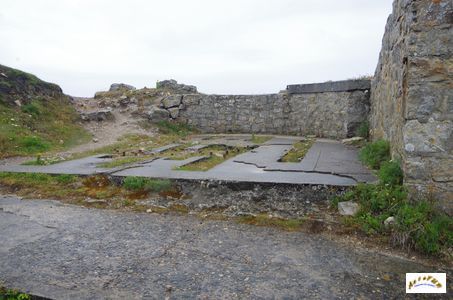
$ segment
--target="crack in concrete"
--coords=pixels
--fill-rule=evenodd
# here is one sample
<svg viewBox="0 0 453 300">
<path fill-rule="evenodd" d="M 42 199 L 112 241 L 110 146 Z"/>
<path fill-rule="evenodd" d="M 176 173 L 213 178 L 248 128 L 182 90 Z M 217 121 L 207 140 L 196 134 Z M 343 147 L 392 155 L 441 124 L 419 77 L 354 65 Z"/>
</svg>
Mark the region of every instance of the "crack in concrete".
<svg viewBox="0 0 453 300">
<path fill-rule="evenodd" d="M 335 172 L 319 171 L 311 170 L 313 171 L 305 170 L 294 170 L 274 169 L 265 169 L 268 167 L 264 166 L 261 167 L 255 163 L 242 161 L 237 161 L 235 160 L 234 162 L 248 165 L 252 165 L 258 168 L 263 169 L 263 171 L 272 172 L 289 172 L 302 173 L 317 174 L 330 175 L 351 179 L 358 183 L 358 180 L 352 176 L 344 174 L 337 173 Z"/>
</svg>

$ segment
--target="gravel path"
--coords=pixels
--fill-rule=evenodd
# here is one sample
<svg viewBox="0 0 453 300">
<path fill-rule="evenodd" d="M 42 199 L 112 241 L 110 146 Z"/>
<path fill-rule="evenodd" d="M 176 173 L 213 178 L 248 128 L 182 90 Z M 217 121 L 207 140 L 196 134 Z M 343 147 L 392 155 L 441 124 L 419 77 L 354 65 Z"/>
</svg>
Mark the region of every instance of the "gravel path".
<svg viewBox="0 0 453 300">
<path fill-rule="evenodd" d="M 144 214 L 91 209 L 61 204 L 55 201 L 33 200 L 22 200 L 13 196 L 0 196 L 0 281 L 6 286 L 57 299 L 218 299 L 350 299 L 354 298 L 365 299 L 402 298 L 405 294 L 405 272 L 430 272 L 439 271 L 405 259 L 377 254 L 351 245 L 345 246 L 319 236 L 299 232 L 289 233 L 275 229 L 242 225 L 225 221 L 204 221 L 191 216 Z"/>
</svg>

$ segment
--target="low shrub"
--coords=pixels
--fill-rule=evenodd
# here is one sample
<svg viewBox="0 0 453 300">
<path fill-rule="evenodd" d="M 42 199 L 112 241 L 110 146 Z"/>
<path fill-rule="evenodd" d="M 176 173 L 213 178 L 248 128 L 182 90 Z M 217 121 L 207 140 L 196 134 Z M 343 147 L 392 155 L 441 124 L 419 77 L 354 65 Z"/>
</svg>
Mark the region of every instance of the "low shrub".
<svg viewBox="0 0 453 300">
<path fill-rule="evenodd" d="M 393 161 L 388 161 L 390 162 L 385 162 L 381 164 L 381 167 L 378 173 L 378 176 L 380 180 L 383 184 L 396 185 L 401 185 L 403 182 L 404 175 L 399 162 Z"/>
<path fill-rule="evenodd" d="M 381 164 L 390 160 L 390 145 L 388 141 L 383 140 L 379 140 L 368 144 L 360 150 L 359 157 L 362 162 L 367 165 L 374 169 L 379 169 L 381 166 Z"/>
<path fill-rule="evenodd" d="M 128 190 L 135 191 L 141 190 L 144 188 L 145 182 L 145 178 L 141 177 L 126 177 L 123 182 L 123 187 Z"/>
</svg>

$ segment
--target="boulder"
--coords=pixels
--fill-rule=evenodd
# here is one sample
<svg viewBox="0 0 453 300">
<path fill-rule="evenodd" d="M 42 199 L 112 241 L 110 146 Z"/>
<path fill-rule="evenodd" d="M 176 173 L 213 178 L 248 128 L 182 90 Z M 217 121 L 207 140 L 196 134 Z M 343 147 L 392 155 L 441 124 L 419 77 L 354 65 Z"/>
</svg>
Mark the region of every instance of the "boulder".
<svg viewBox="0 0 453 300">
<path fill-rule="evenodd" d="M 158 81 L 156 84 L 156 88 L 159 89 L 165 89 L 173 91 L 184 94 L 188 94 L 197 93 L 197 89 L 195 86 L 191 85 L 179 84 L 176 80 L 170 79 L 171 80 Z"/>
<path fill-rule="evenodd" d="M 179 115 L 179 108 L 177 107 L 173 107 L 175 108 L 169 108 L 168 110 L 170 114 L 171 118 L 176 119 Z"/>
<path fill-rule="evenodd" d="M 121 83 L 114 83 L 112 84 L 111 85 L 109 91 L 126 90 L 134 90 L 137 89 L 133 86 L 127 84 Z"/>
<path fill-rule="evenodd" d="M 114 116 L 111 109 L 103 109 L 105 110 L 101 110 L 88 112 L 81 113 L 81 119 L 85 121 L 102 121 L 113 120 L 114 118 Z"/>
<path fill-rule="evenodd" d="M 168 108 L 177 107 L 181 104 L 182 100 L 182 95 L 172 95 L 165 97 L 161 102 L 161 103 L 164 108 Z"/>
<path fill-rule="evenodd" d="M 148 112 L 146 114 L 148 118 L 151 122 L 158 122 L 167 120 L 170 118 L 170 114 L 167 110 L 152 106 Z"/>
<path fill-rule="evenodd" d="M 338 210 L 341 215 L 348 216 L 353 216 L 358 213 L 359 209 L 360 209 L 359 204 L 352 201 L 347 201 L 343 202 L 339 202 L 338 205 Z"/>
</svg>

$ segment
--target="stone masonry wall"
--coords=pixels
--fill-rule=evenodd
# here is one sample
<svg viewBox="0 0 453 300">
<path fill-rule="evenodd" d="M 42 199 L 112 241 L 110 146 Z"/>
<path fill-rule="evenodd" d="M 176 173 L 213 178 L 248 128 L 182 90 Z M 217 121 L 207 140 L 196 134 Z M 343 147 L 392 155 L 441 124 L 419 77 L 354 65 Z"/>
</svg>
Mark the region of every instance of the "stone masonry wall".
<svg viewBox="0 0 453 300">
<path fill-rule="evenodd" d="M 378 65 L 372 83 L 370 124 L 373 139 L 388 139 L 391 143 L 393 157 L 401 160 L 405 175 L 405 184 L 411 188 L 413 197 L 434 197 L 448 212 L 453 212 L 453 84 L 452 76 L 453 70 L 452 52 L 453 48 L 453 9 L 451 0 L 395 0 L 393 4 L 393 12 L 387 23 Z"/>
<path fill-rule="evenodd" d="M 277 94 L 257 95 L 215 95 L 193 94 L 174 96 L 163 101 L 163 107 L 171 112 L 172 117 L 180 121 L 185 122 L 206 133 L 251 133 L 313 135 L 320 137 L 343 138 L 352 136 L 359 125 L 367 119 L 369 108 L 369 92 L 370 84 L 367 80 L 363 86 L 350 86 L 351 81 L 318 84 L 316 90 L 304 90 L 314 85 L 306 85 L 288 86 L 288 90 Z M 300 88 L 294 91 L 293 87 Z M 333 84 L 337 84 L 333 90 Z"/>
</svg>

